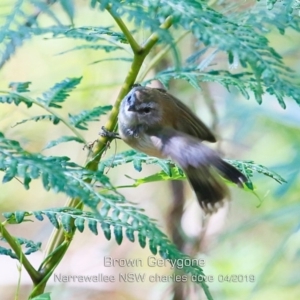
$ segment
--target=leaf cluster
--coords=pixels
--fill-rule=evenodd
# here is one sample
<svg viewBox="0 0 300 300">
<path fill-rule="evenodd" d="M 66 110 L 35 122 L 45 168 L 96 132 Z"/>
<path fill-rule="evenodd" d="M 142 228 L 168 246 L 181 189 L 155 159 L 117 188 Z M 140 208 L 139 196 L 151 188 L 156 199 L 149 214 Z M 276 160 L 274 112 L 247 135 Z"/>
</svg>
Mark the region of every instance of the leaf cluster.
<svg viewBox="0 0 300 300">
<path fill-rule="evenodd" d="M 179 26 L 186 30 L 190 30 L 196 39 L 205 47 L 227 53 L 229 64 L 237 64 L 247 70 L 237 76 L 227 71 L 225 73 L 221 68 L 212 72 L 221 72 L 223 79 L 222 84 L 226 81 L 237 87 L 242 86 L 250 79 L 250 89 L 253 93 L 258 103 L 261 103 L 263 94 L 267 93 L 276 97 L 280 105 L 285 108 L 284 97 L 291 97 L 300 105 L 299 88 L 299 83 L 294 81 L 295 76 L 290 68 L 286 67 L 280 55 L 270 46 L 267 38 L 261 33 L 257 32 L 256 27 L 262 28 L 258 22 L 263 14 L 262 10 L 255 9 L 241 13 L 239 18 L 235 18 L 236 12 L 227 15 L 209 6 L 206 1 L 182 1 L 178 0 L 150 1 L 139 1 L 127 0 L 122 3 L 122 15 L 127 14 L 129 19 L 133 20 L 137 26 L 142 26 L 153 31 L 158 30 L 161 20 L 169 16 L 173 17 L 174 26 Z M 284 34 L 283 28 L 291 27 L 299 32 L 299 16 L 293 13 L 291 6 L 291 1 L 282 1 L 285 5 L 285 10 L 281 9 L 282 3 L 276 3 L 276 12 L 281 16 L 279 25 L 277 19 L 269 13 L 264 19 L 263 23 L 267 26 L 277 27 Z M 176 72 L 167 72 L 170 78 L 183 79 L 198 85 L 198 81 L 195 76 L 191 79 L 186 73 L 199 69 L 199 64 L 189 65 L 189 72 L 183 72 L 177 67 Z M 121 4 L 117 1 L 99 1 L 100 9 L 104 9 L 108 5 L 117 14 Z M 165 43 L 174 43 L 173 38 L 169 36 L 169 32 L 160 30 L 161 38 Z M 219 82 L 217 76 L 209 80 Z M 156 79 L 165 79 L 156 75 Z"/>
<path fill-rule="evenodd" d="M 128 0 L 120 2 L 116 0 L 93 0 L 89 2 L 93 8 L 108 9 L 117 16 L 125 16 L 134 22 L 136 28 L 143 28 L 159 34 L 161 43 L 171 46 L 174 56 L 176 68 L 173 72 L 166 70 L 161 76 L 156 76 L 157 79 L 165 80 L 166 72 L 170 78 L 187 80 L 197 87 L 203 79 L 201 75 L 192 74 L 188 77 L 187 73 L 201 73 L 205 70 L 207 80 L 226 85 L 230 84 L 243 91 L 243 95 L 249 98 L 249 94 L 245 92 L 245 84 L 252 93 L 259 104 L 264 94 L 275 95 L 281 107 L 286 108 L 284 97 L 291 97 L 300 105 L 299 80 L 290 68 L 286 67 L 281 56 L 270 44 L 265 34 L 273 28 L 277 28 L 282 35 L 288 27 L 300 32 L 300 17 L 295 11 L 295 5 L 293 0 L 260 2 L 249 8 L 245 9 L 238 3 L 222 1 L 218 5 L 210 6 L 206 0 L 188 0 L 138 1 Z M 85 26 L 81 27 L 63 26 L 61 21 L 57 19 L 50 6 L 42 5 L 40 1 L 32 0 L 19 0 L 1 29 L 0 41 L 12 41 L 3 43 L 4 48 L 0 66 L 4 64 L 21 44 L 24 40 L 36 35 L 52 34 L 53 38 L 61 37 L 84 40 L 88 43 L 63 52 L 86 49 L 110 51 L 121 50 L 131 51 L 122 45 L 128 43 L 127 37 L 122 33 L 115 30 L 111 27 L 101 27 Z M 191 32 L 196 40 L 198 49 L 214 49 L 214 54 L 207 57 L 200 55 L 194 63 L 181 67 L 180 55 L 173 37 L 171 31 L 160 29 L 161 21 L 171 15 L 174 27 Z M 25 13 L 25 3 L 39 7 L 39 13 L 46 13 L 51 17 L 55 25 L 48 27 L 41 27 L 37 22 L 37 15 L 31 16 Z M 237 75 L 233 72 L 226 71 L 219 63 L 219 56 L 222 52 L 227 54 L 228 63 L 236 68 L 245 69 Z M 72 25 L 75 9 L 74 4 L 70 1 L 60 1 L 68 15 Z M 220 67 L 206 70 L 208 63 Z M 23 19 L 29 19 L 23 24 L 19 20 L 21 15 Z M 111 59 L 120 60 L 119 56 Z"/>
<path fill-rule="evenodd" d="M 25 248 L 24 254 L 27 255 L 29 255 L 36 252 L 40 250 L 42 244 L 40 243 L 42 242 L 36 242 L 22 238 L 16 238 L 15 236 L 16 242 L 17 240 L 18 245 L 26 247 Z M 11 258 L 18 259 L 18 258 L 14 252 L 10 249 L 0 246 L 0 254 L 10 256 Z M 5 242 L 7 241 L 4 238 L 0 237 L 0 241 L 1 240 Z"/>
<path fill-rule="evenodd" d="M 65 157 L 46 157 L 42 155 L 29 153 L 22 148 L 18 142 L 7 139 L 1 133 L 0 138 L 0 170 L 4 171 L 3 183 L 10 181 L 16 176 L 22 179 L 24 187 L 28 189 L 32 180 L 40 178 L 46 191 L 50 189 L 56 192 L 62 192 L 74 198 L 80 198 L 83 203 L 92 208 L 93 212 L 84 212 L 81 210 L 68 207 L 32 212 L 19 211 L 14 213 L 4 213 L 8 223 L 17 224 L 28 220 L 29 216 L 34 215 L 36 219 L 42 221 L 44 214 L 56 228 L 62 227 L 67 232 L 72 232 L 72 223 L 81 233 L 84 229 L 84 223 L 86 222 L 90 230 L 97 235 L 98 231 L 97 226 L 99 223 L 107 239 L 111 238 L 111 232 L 112 228 L 117 243 L 122 244 L 124 232 L 130 241 L 135 242 L 135 232 L 137 232 L 139 244 L 144 248 L 148 240 L 149 248 L 153 254 L 159 253 L 162 257 L 176 262 L 177 259 L 191 260 L 188 256 L 182 254 L 178 250 L 158 228 L 155 221 L 142 213 L 143 210 L 139 208 L 134 204 L 126 200 L 122 195 L 118 193 L 110 183 L 108 177 L 99 171 L 93 172 L 85 169 L 70 161 Z M 191 266 L 187 263 L 184 268 L 185 272 L 195 275 L 203 274 L 202 269 L 197 266 Z M 11 251 L 1 250 L 0 254 L 13 255 Z M 95 188 L 95 184 L 101 185 L 100 192 Z M 204 282 L 200 283 L 204 286 L 206 286 Z M 100 208 L 96 209 L 100 203 Z"/>
</svg>

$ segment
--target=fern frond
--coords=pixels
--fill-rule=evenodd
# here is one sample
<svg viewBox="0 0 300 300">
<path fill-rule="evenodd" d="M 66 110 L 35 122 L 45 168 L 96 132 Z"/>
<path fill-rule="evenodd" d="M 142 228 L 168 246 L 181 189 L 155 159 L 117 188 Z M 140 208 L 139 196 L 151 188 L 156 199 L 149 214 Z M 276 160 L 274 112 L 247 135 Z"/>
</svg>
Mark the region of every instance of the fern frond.
<svg viewBox="0 0 300 300">
<path fill-rule="evenodd" d="M 10 104 L 14 103 L 17 107 L 20 103 L 24 103 L 29 109 L 31 107 L 33 103 L 29 99 L 22 95 L 14 92 L 11 92 L 4 95 L 0 96 L 0 103 L 5 103 Z"/>
<path fill-rule="evenodd" d="M 108 106 L 102 106 L 94 107 L 93 109 L 89 110 L 85 110 L 81 111 L 79 115 L 73 115 L 69 114 L 70 123 L 77 128 L 83 130 L 87 130 L 87 122 L 98 121 L 100 116 L 105 114 L 111 110 L 113 106 L 109 105 L 106 105 Z"/>
<path fill-rule="evenodd" d="M 2 133 L 0 133 L 0 170 L 6 172 L 1 182 L 5 183 L 10 181 L 15 177 L 23 178 L 23 184 L 26 190 L 30 188 L 30 182 L 34 179 L 41 179 L 44 187 L 47 191 L 51 189 L 57 193 L 62 192 L 71 197 L 79 197 L 84 203 L 94 209 L 102 200 L 107 199 L 110 201 L 124 202 L 124 197 L 114 191 L 107 177 L 99 172 L 91 172 L 84 169 L 80 166 L 70 161 L 68 157 L 47 157 L 40 154 L 35 154 L 24 151 L 17 141 L 6 139 Z M 86 177 L 99 183 L 110 192 L 100 193 L 95 192 L 92 187 L 85 182 Z"/>
<path fill-rule="evenodd" d="M 130 187 L 136 187 L 142 184 L 153 182 L 163 181 L 178 180 L 183 180 L 187 179 L 184 173 L 179 167 L 175 166 L 171 168 L 170 172 L 172 173 L 168 174 L 164 171 L 161 171 L 152 175 L 142 178 L 135 179 L 126 175 L 125 176 L 130 179 L 134 180 L 134 183 L 131 185 L 121 186 L 115 188 Z"/>
<path fill-rule="evenodd" d="M 203 270 L 198 266 L 191 263 L 191 258 L 178 250 L 170 241 L 165 234 L 160 231 L 153 220 L 138 211 L 131 208 L 123 206 L 116 210 L 109 216 L 105 214 L 99 216 L 92 212 L 86 212 L 73 208 L 68 207 L 34 211 L 22 212 L 24 219 L 18 219 L 19 224 L 32 216 L 41 221 L 43 220 L 45 215 L 54 227 L 59 228 L 61 224 L 65 231 L 69 232 L 74 222 L 76 228 L 82 233 L 85 228 L 85 224 L 97 236 L 99 226 L 106 237 L 109 241 L 113 232 L 116 242 L 120 245 L 123 240 L 123 234 L 132 242 L 135 242 L 136 236 L 142 249 L 146 246 L 147 240 L 149 248 L 153 255 L 157 255 L 159 253 L 162 258 L 171 261 L 178 269 L 182 269 L 185 273 L 198 276 L 203 275 Z M 16 223 L 16 213 L 20 214 L 21 212 L 3 213 L 8 223 Z M 205 291 L 208 288 L 204 280 L 198 280 Z"/>
<path fill-rule="evenodd" d="M 285 108 L 284 97 L 291 97 L 300 105 L 300 91 L 299 84 L 295 81 L 287 80 L 291 75 L 291 71 L 286 68 L 280 55 L 270 46 L 267 38 L 261 34 L 257 33 L 253 27 L 234 18 L 225 15 L 209 7 L 207 1 L 186 1 L 174 0 L 152 1 L 139 1 L 127 0 L 122 3 L 122 14 L 126 13 L 130 19 L 134 20 L 136 26 L 143 26 L 152 31 L 158 31 L 158 34 L 162 34 L 161 38 L 161 42 L 168 43 L 171 39 L 166 39 L 159 27 L 159 21 L 169 16 L 173 16 L 173 24 L 182 27 L 186 30 L 191 30 L 197 40 L 201 41 L 206 46 L 227 53 L 229 63 L 232 62 L 232 56 L 242 67 L 251 69 L 254 93 L 257 101 L 261 104 L 261 95 L 265 92 L 275 96 L 282 107 Z M 118 16 L 119 1 L 114 0 L 110 1 L 111 8 Z M 104 2 L 99 0 L 101 9 L 105 8 Z M 197 85 L 192 78 L 188 80 L 197 88 Z"/>
<path fill-rule="evenodd" d="M 71 49 L 67 50 L 64 51 L 57 54 L 58 55 L 60 55 L 68 53 L 73 51 L 89 49 L 90 50 L 103 50 L 108 53 L 114 51 L 121 49 L 123 49 L 122 48 L 118 46 L 106 45 L 101 45 L 95 44 L 97 45 L 83 45 L 77 46 Z"/>
<path fill-rule="evenodd" d="M 49 8 L 53 4 L 58 0 L 53 0 L 46 3 L 44 1 L 36 0 L 17 0 L 15 4 L 12 8 L 10 14 L 8 14 L 4 23 L 0 28 L 0 70 L 3 66 L 11 57 L 16 51 L 17 48 L 23 45 L 24 41 L 32 37 L 32 30 L 39 28 L 37 21 L 38 16 L 43 12 L 47 14 L 58 26 L 62 26 L 61 22 Z"/>
<path fill-rule="evenodd" d="M 230 16 L 239 20 L 250 26 L 254 27 L 261 32 L 264 33 L 268 32 L 275 28 L 282 34 L 284 34 L 286 30 L 290 28 L 299 32 L 300 30 L 300 20 L 299 16 L 295 11 L 295 1 L 291 0 L 277 1 L 271 0 L 268 2 L 274 2 L 272 6 L 266 7 L 265 3 L 261 2 L 256 4 L 250 11 L 239 13 L 230 13 Z"/>
<path fill-rule="evenodd" d="M 30 86 L 31 82 L 12 82 L 9 84 L 9 88 L 11 88 L 11 90 L 19 93 L 27 92 L 31 91 L 29 89 L 29 84 Z"/>
<path fill-rule="evenodd" d="M 152 219 L 143 214 L 141 209 L 126 201 L 124 197 L 115 191 L 109 182 L 109 179 L 100 172 L 90 172 L 69 161 L 64 157 L 46 157 L 29 153 L 23 150 L 20 146 L 18 142 L 6 139 L 0 133 L 0 169 L 6 172 L 2 182 L 7 182 L 15 176 L 19 176 L 24 178 L 24 186 L 28 188 L 31 180 L 41 177 L 44 186 L 47 190 L 52 189 L 56 192 L 63 192 L 74 198 L 78 197 L 87 205 L 94 209 L 95 219 L 103 218 L 101 225 L 107 238 L 111 235 L 110 230 L 110 220 L 113 227 L 117 243 L 121 243 L 123 238 L 123 228 L 125 223 L 130 225 L 127 234 L 132 241 L 132 231 L 137 231 L 140 245 L 144 247 L 148 238 L 150 250 L 155 254 L 159 253 L 165 259 L 169 259 L 175 262 L 179 259 L 187 261 L 183 271 L 196 275 L 203 274 L 201 268 L 197 266 L 190 266 L 190 258 L 179 252 L 176 248 L 157 227 Z M 92 181 L 100 182 L 105 189 L 99 192 L 95 191 L 92 185 L 88 184 L 85 179 L 89 178 Z M 28 212 L 19 212 L 14 215 L 14 220 L 20 222 L 28 216 Z M 59 227 L 59 223 L 54 214 L 48 211 L 47 216 L 52 224 L 56 227 Z M 66 216 L 60 221 L 65 223 L 64 228 L 68 230 L 71 216 Z M 90 222 L 90 229 L 96 232 L 95 223 Z M 95 209 L 100 201 L 102 205 L 98 213 Z M 202 288 L 207 289 L 206 284 L 201 280 Z M 41 213 L 37 217 L 41 219 Z M 82 221 L 76 221 L 82 224 Z"/>
<path fill-rule="evenodd" d="M 108 58 L 95 61 L 89 64 L 95 64 L 106 61 L 117 61 L 132 62 L 133 59 L 132 58 L 122 57 L 117 57 L 113 58 Z"/>
<path fill-rule="evenodd" d="M 40 250 L 42 243 L 40 242 L 35 242 L 31 240 L 28 240 L 24 238 L 15 237 L 19 245 L 23 246 L 27 249 L 24 252 L 25 255 L 29 255 L 32 253 L 34 253 Z M 0 246 L 0 255 L 7 255 L 11 257 L 11 258 L 18 259 L 18 258 L 14 252 L 10 249 L 5 248 Z M 0 241 L 1 240 L 5 242 L 7 241 L 5 239 L 0 237 Z M 14 215 L 15 220 L 16 220 L 16 216 Z M 22 219 L 21 223 L 23 221 Z"/>
<path fill-rule="evenodd" d="M 128 44 L 127 40 L 123 33 L 119 32 L 113 31 L 111 26 L 106 27 L 86 26 L 73 28 L 69 26 L 48 26 L 50 27 L 36 28 L 32 28 L 32 34 L 37 35 L 52 34 L 54 38 L 57 37 L 63 37 L 84 40 L 90 42 L 94 42 L 104 40 L 109 42 L 110 40 L 114 42 L 118 42 Z"/>
<path fill-rule="evenodd" d="M 79 78 L 68 78 L 58 83 L 57 83 L 51 88 L 47 91 L 42 94 L 43 98 L 38 98 L 37 100 L 41 103 L 47 107 L 50 107 L 61 108 L 61 105 L 57 104 L 64 102 L 69 95 L 68 93 L 72 91 L 81 81 L 82 77 L 77 77 Z"/>
<path fill-rule="evenodd" d="M 57 16 L 57 14 L 51 9 L 51 5 L 56 3 L 59 0 L 53 0 L 45 2 L 46 1 L 40 0 L 29 0 L 29 1 L 34 7 L 34 8 L 38 10 L 38 12 L 45 14 L 52 20 L 54 21 L 57 26 L 64 26 Z M 39 28 L 38 24 L 35 23 L 36 27 L 33 27 L 30 29 Z M 38 17 L 36 14 L 35 17 Z"/>
<path fill-rule="evenodd" d="M 256 81 L 251 77 L 252 73 L 246 73 L 232 74 L 228 71 L 214 71 L 202 72 L 196 67 L 187 67 L 180 70 L 176 70 L 172 68 L 163 71 L 158 73 L 155 77 L 151 78 L 141 84 L 145 85 L 154 80 L 159 80 L 167 89 L 169 84 L 170 80 L 174 79 L 178 79 L 185 80 L 195 88 L 200 90 L 200 82 L 217 82 L 225 87 L 229 90 L 231 86 L 237 88 L 247 100 L 250 96 L 249 95 L 248 90 L 252 90 L 255 94 L 257 102 L 261 104 L 261 93 L 256 93 L 258 89 Z"/>
<path fill-rule="evenodd" d="M 63 136 L 55 140 L 51 141 L 45 146 L 44 150 L 47 149 L 51 148 L 61 143 L 69 142 L 71 141 L 75 141 L 79 143 L 84 143 L 86 142 L 78 137 L 74 136 Z"/>
<path fill-rule="evenodd" d="M 142 169 L 142 164 L 156 164 L 160 166 L 163 171 L 147 177 L 138 179 L 134 179 L 127 176 L 129 178 L 135 181 L 132 187 L 137 186 L 145 183 L 163 180 L 163 181 L 170 180 L 182 180 L 186 179 L 183 171 L 170 160 L 159 159 L 155 157 L 148 156 L 145 154 L 138 152 L 134 150 L 130 150 L 118 154 L 106 160 L 101 161 L 98 168 L 99 172 L 102 173 L 104 172 L 105 168 L 112 168 L 124 164 L 132 162 L 135 169 L 140 172 Z M 229 163 L 237 168 L 248 178 L 247 187 L 253 191 L 253 185 L 251 179 L 253 176 L 253 172 L 260 173 L 275 180 L 276 181 L 281 184 L 287 182 L 281 176 L 262 165 L 256 164 L 252 161 L 244 161 L 224 159 Z"/>
<path fill-rule="evenodd" d="M 256 172 L 264 175 L 273 179 L 279 183 L 279 184 L 286 183 L 286 180 L 280 176 L 280 175 L 275 172 L 270 170 L 266 167 L 262 165 L 254 163 L 253 161 L 249 161 L 231 160 L 226 159 L 225 161 L 226 161 L 234 166 L 240 170 L 248 179 L 248 185 L 247 183 L 248 188 L 252 189 L 253 191 L 253 186 L 251 181 L 250 178 L 253 177 L 253 172 Z"/>
<path fill-rule="evenodd" d="M 59 0 L 60 3 L 66 13 L 70 19 L 71 23 L 72 25 L 73 23 L 73 21 L 75 12 L 75 8 L 74 1 L 72 0 Z"/>
<path fill-rule="evenodd" d="M 103 160 L 101 161 L 98 167 L 99 172 L 104 172 L 105 168 L 111 168 L 124 164 L 131 162 L 132 162 L 135 169 L 140 172 L 142 169 L 142 165 L 143 163 L 148 164 L 156 164 L 160 166 L 165 173 L 169 176 L 171 176 L 172 172 L 171 168 L 175 165 L 171 161 L 157 158 L 155 157 L 151 157 L 143 153 L 135 151 L 136 150 L 130 150 L 117 154 L 109 159 Z"/>
<path fill-rule="evenodd" d="M 22 93 L 27 92 L 29 92 L 29 86 L 32 82 L 12 82 L 9 84 L 9 88 L 13 91 L 9 92 L 8 92 L 4 95 L 0 97 L 0 103 L 5 103 L 9 104 L 13 103 L 18 106 L 20 103 L 24 103 L 28 108 L 32 106 L 32 101 L 24 96 L 23 97 Z M 5 92 L 0 92 L 3 93 Z"/>
<path fill-rule="evenodd" d="M 50 121 L 55 125 L 56 125 L 61 121 L 57 116 L 51 115 L 38 115 L 40 116 L 36 116 L 26 119 L 21 120 L 23 121 L 18 122 L 14 125 L 11 127 L 14 127 L 27 122 L 29 121 L 33 121 L 37 122 L 42 120 L 46 120 Z"/>
<path fill-rule="evenodd" d="M 0 29 L 0 43 L 2 50 L 0 61 L 0 69 L 6 61 L 10 59 L 11 55 L 15 53 L 16 47 L 22 45 L 24 40 L 28 35 L 28 31 L 24 28 L 21 32 L 10 30 L 18 21 L 23 12 L 22 10 L 25 0 L 18 0 L 13 8 L 11 12 L 6 18 L 4 25 Z"/>
<path fill-rule="evenodd" d="M 256 100 L 260 105 L 262 102 L 262 97 L 265 92 L 269 93 L 271 95 L 275 95 L 281 107 L 285 108 L 286 106 L 284 100 L 284 96 L 289 96 L 294 99 L 300 104 L 300 88 L 296 85 L 285 79 L 280 78 L 276 75 L 277 78 L 272 77 L 273 75 L 266 72 L 267 71 L 262 72 L 262 80 L 258 81 L 254 74 L 248 72 L 233 74 L 228 71 L 222 70 L 213 70 L 205 72 L 199 71 L 198 66 L 194 67 L 186 67 L 179 70 L 172 68 L 160 72 L 154 77 L 141 84 L 145 85 L 154 80 L 158 80 L 167 87 L 171 79 L 180 79 L 185 80 L 191 84 L 195 88 L 199 89 L 200 87 L 199 82 L 216 82 L 224 86 L 229 90 L 230 86 L 237 88 L 240 93 L 248 100 L 250 96 L 248 91 L 252 91 Z"/>
</svg>

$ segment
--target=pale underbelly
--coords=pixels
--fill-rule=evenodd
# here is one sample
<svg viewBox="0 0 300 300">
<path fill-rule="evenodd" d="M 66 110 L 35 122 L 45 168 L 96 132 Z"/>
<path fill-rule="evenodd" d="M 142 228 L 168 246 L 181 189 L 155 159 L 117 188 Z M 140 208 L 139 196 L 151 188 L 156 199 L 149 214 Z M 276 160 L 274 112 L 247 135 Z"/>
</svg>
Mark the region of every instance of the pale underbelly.
<svg viewBox="0 0 300 300">
<path fill-rule="evenodd" d="M 135 149 L 144 153 L 145 153 L 150 156 L 154 156 L 160 158 L 165 158 L 161 152 L 161 140 L 155 136 L 147 136 L 149 135 L 142 137 L 126 137 L 122 136 L 122 139 L 130 146 Z"/>
</svg>

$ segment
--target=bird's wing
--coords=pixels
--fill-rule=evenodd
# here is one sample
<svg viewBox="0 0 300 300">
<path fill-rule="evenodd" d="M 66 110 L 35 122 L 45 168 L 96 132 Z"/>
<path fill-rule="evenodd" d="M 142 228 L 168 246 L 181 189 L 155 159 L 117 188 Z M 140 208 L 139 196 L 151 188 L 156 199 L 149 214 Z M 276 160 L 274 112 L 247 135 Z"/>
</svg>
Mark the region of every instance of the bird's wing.
<svg viewBox="0 0 300 300">
<path fill-rule="evenodd" d="M 157 145 L 160 145 L 163 156 L 169 157 L 177 163 L 184 171 L 196 194 L 201 207 L 207 212 L 210 213 L 216 210 L 224 198 L 228 195 L 228 191 L 227 187 L 218 175 L 218 174 L 242 187 L 247 178 L 239 171 L 234 167 L 221 159 L 216 152 L 209 148 L 198 140 L 188 135 L 170 128 L 167 128 L 162 130 L 151 138 L 158 140 Z"/>
<path fill-rule="evenodd" d="M 178 119 L 175 121 L 174 128 L 182 132 L 197 138 L 204 141 L 215 142 L 216 142 L 216 139 L 214 135 L 206 125 L 198 118 L 194 112 L 183 103 L 175 97 L 169 94 L 168 94 L 173 100 L 175 105 L 176 105 L 180 112 L 180 114 L 178 114 Z"/>
</svg>

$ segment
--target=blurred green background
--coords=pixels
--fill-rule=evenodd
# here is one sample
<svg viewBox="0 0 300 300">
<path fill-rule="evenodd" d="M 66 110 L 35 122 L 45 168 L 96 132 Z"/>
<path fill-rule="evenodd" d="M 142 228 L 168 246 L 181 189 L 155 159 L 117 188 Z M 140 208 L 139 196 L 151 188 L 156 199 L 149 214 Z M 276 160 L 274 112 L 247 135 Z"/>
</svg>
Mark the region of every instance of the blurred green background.
<svg viewBox="0 0 300 300">
<path fill-rule="evenodd" d="M 288 181 L 281 186 L 270 178 L 255 174 L 253 181 L 258 195 L 262 202 L 251 193 L 232 187 L 232 200 L 229 205 L 210 218 L 204 229 L 201 211 L 189 186 L 185 186 L 186 198 L 185 211 L 181 221 L 188 241 L 201 237 L 200 253 L 196 257 L 205 259 L 204 274 L 214 276 L 214 281 L 208 284 L 215 299 L 225 300 L 300 299 L 300 225 L 299 158 L 300 138 L 300 108 L 293 100 L 285 99 L 288 108 L 284 111 L 273 97 L 265 97 L 260 107 L 254 99 L 246 100 L 234 90 L 230 93 L 217 84 L 202 83 L 205 93 L 196 91 L 185 82 L 174 82 L 170 91 L 194 109 L 197 113 L 210 127 L 216 122 L 215 131 L 219 139 L 218 150 L 227 158 L 233 159 L 252 160 L 276 172 Z M 105 61 L 95 64 L 90 63 L 106 58 L 131 56 L 123 51 L 108 53 L 102 51 L 82 50 L 59 54 L 82 43 L 71 39 L 39 36 L 25 42 L 0 72 L 0 90 L 7 90 L 11 81 L 31 81 L 33 95 L 38 95 L 65 78 L 84 76 L 80 86 L 71 94 L 59 114 L 65 115 L 101 105 L 113 104 L 124 79 L 129 69 L 130 63 L 122 61 Z M 68 252 L 54 274 L 71 275 L 95 275 L 99 273 L 118 276 L 122 273 L 146 274 L 147 279 L 150 275 L 172 275 L 171 267 L 148 267 L 147 260 L 151 252 L 125 240 L 119 247 L 114 240 L 108 242 L 101 231 L 97 237 L 87 230 L 83 234 L 77 233 Z M 45 155 L 68 155 L 74 161 L 80 164 L 84 163 L 87 153 L 82 146 L 73 142 L 59 145 L 48 150 L 42 150 L 48 142 L 63 135 L 70 135 L 69 130 L 61 124 L 55 126 L 49 122 L 30 122 L 14 127 L 14 124 L 28 117 L 45 113 L 37 107 L 28 110 L 23 104 L 19 106 L 0 104 L 0 130 L 7 138 L 18 140 L 25 149 L 32 152 L 41 152 Z M 46 290 L 52 292 L 52 299 L 171 299 L 172 282 L 160 282 L 126 283 L 117 281 L 113 283 L 59 283 L 51 279 Z M 34 210 L 65 205 L 65 195 L 45 191 L 39 181 L 32 182 L 30 190 L 26 191 L 16 179 L 0 186 L 0 212 L 20 210 Z M 136 202 L 167 231 L 168 215 L 172 199 L 169 183 L 155 183 L 121 191 L 130 200 Z M 26 299 L 30 284 L 29 278 L 24 271 L 20 275 L 16 261 L 4 256 L 0 256 L 0 289 L 1 299 L 14 299 L 19 276 L 21 280 L 19 299 Z M 272 46 L 284 57 L 285 62 L 299 74 L 299 36 L 289 29 L 283 37 L 276 30 L 268 35 Z M 8 226 L 9 231 L 16 236 L 43 242 L 42 249 L 44 249 L 53 228 L 48 221 L 21 224 Z M 86 1 L 76 1 L 76 26 L 102 26 L 115 25 L 108 13 L 90 9 Z M 124 174 L 136 178 L 147 176 L 159 170 L 153 166 L 144 167 L 142 173 L 137 173 L 131 164 L 109 170 L 108 174 L 115 185 L 123 185 L 131 182 Z M 118 258 L 141 258 L 144 262 L 142 267 L 104 267 L 103 256 Z M 99 123 L 95 122 L 83 133 L 87 141 L 94 141 L 106 119 L 104 116 Z M 255 275 L 255 282 L 219 282 L 226 275 Z M 179 44 L 183 59 L 193 51 L 193 39 L 187 35 Z M 5 17 L 12 9 L 13 1 L 0 1 L 1 14 L 0 25 L 5 22 Z M 106 152 L 106 157 L 129 148 L 121 140 Z M 68 19 L 60 5 L 55 4 L 51 10 L 68 25 Z M 193 286 L 189 286 L 190 299 L 205 299 L 201 292 Z M 42 252 L 30 255 L 29 259 L 37 267 L 43 256 Z M 52 19 L 42 14 L 38 21 L 43 25 L 51 25 Z M 148 38 L 148 32 L 141 31 L 135 35 L 140 42 Z M 213 116 L 208 103 L 212 103 L 217 113 Z"/>
</svg>

